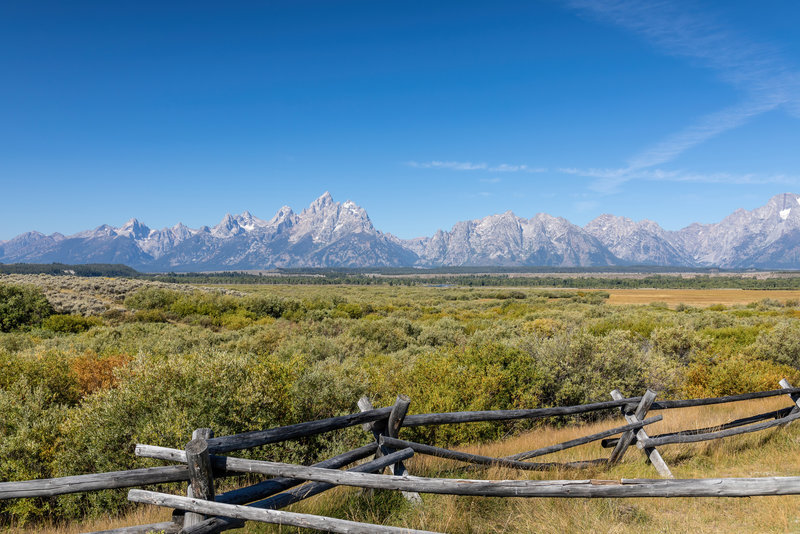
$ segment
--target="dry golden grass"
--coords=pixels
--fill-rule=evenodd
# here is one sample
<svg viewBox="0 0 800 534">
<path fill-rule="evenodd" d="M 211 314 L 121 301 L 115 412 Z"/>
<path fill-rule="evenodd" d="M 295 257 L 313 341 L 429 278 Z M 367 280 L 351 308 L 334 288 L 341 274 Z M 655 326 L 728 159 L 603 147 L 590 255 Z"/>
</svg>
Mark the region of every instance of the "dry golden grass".
<svg viewBox="0 0 800 534">
<path fill-rule="evenodd" d="M 158 523 L 170 520 L 171 511 L 163 508 L 152 506 L 148 507 L 140 507 L 122 517 L 111 517 L 88 520 L 80 523 L 76 522 L 46 525 L 41 524 L 25 528 L 10 527 L 3 532 L 10 534 L 34 533 L 49 534 L 76 534 L 100 531 L 135 525 Z"/>
<path fill-rule="evenodd" d="M 354 488 L 338 488 L 289 508 L 294 511 L 334 516 L 360 521 L 388 524 L 452 533 L 549 533 L 594 532 L 619 534 L 649 532 L 665 533 L 800 532 L 800 496 L 739 498 L 605 499 L 510 499 L 425 495 L 423 505 L 413 508 L 394 493 L 378 492 L 371 496 Z M 676 477 L 684 478 L 800 475 L 800 423 L 789 426 L 706 443 L 663 446 L 660 451 Z M 419 455 L 407 463 L 410 472 L 418 475 L 500 479 L 580 479 L 659 478 L 638 449 L 630 448 L 622 463 L 612 468 L 594 468 L 576 471 L 522 472 L 499 468 L 465 469 L 462 463 Z M 731 420 L 788 406 L 787 398 L 772 398 L 724 405 L 664 411 L 664 420 L 648 427 L 650 434 L 716 425 Z M 561 442 L 622 424 L 620 418 L 597 423 L 560 428 L 545 427 L 500 442 L 459 447 L 464 451 L 498 457 Z M 67 534 L 167 520 L 169 512 L 145 506 L 121 520 L 35 529 L 46 534 Z M 597 442 L 535 459 L 541 461 L 564 461 L 607 457 L 610 451 Z M 298 532 L 292 529 L 249 523 L 245 532 Z"/>
<path fill-rule="evenodd" d="M 610 294 L 608 303 L 614 305 L 637 304 L 648 304 L 654 302 L 663 302 L 672 307 L 682 303 L 688 305 L 702 307 L 718 304 L 727 305 L 742 305 L 766 299 L 772 299 L 782 302 L 792 299 L 796 300 L 800 299 L 800 291 L 792 290 L 756 290 L 722 289 L 615 289 L 606 291 Z"/>
<path fill-rule="evenodd" d="M 346 514 L 352 519 L 453 533 L 541 532 L 546 533 L 581 532 L 630 533 L 646 531 L 667 533 L 770 532 L 800 532 L 800 497 L 632 499 L 501 499 L 425 495 L 423 507 L 413 508 L 392 500 L 399 511 L 386 513 L 386 506 L 363 510 L 343 510 L 338 503 L 359 491 L 341 488 L 294 507 L 298 512 Z M 800 424 L 702 444 L 663 446 L 661 452 L 677 478 L 800 475 Z M 408 463 L 410 472 L 432 476 L 458 476 L 476 478 L 584 479 L 659 478 L 638 449 L 631 448 L 621 464 L 611 469 L 597 468 L 577 471 L 525 472 L 497 468 L 464 471 L 459 463 L 419 455 Z M 665 411 L 663 421 L 648 427 L 650 434 L 715 425 L 734 419 L 787 406 L 787 399 L 777 398 L 716 406 Z M 498 457 L 537 448 L 582 436 L 621 424 L 621 418 L 578 427 L 544 428 L 499 442 L 461 447 L 464 451 Z M 542 461 L 563 461 L 607 457 L 610 452 L 597 442 L 535 459 Z M 250 532 L 279 532 L 261 527 Z M 368 501 L 356 498 L 355 502 L 362 507 Z"/>
</svg>

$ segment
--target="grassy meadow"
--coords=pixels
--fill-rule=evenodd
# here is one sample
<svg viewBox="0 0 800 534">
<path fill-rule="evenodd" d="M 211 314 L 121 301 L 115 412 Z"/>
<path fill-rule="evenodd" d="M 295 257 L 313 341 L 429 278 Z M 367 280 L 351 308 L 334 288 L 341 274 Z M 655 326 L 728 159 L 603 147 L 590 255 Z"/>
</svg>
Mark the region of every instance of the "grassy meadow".
<svg viewBox="0 0 800 534">
<path fill-rule="evenodd" d="M 607 400 L 613 387 L 634 396 L 651 387 L 663 398 L 710 396 L 774 388 L 781 377 L 800 385 L 800 294 L 792 291 L 696 290 L 598 290 L 486 287 L 247 285 L 198 287 L 133 280 L 23 275 L 0 275 L 0 461 L 0 480 L 20 480 L 159 465 L 157 461 L 137 458 L 131 453 L 136 442 L 183 448 L 194 428 L 209 426 L 222 435 L 350 413 L 360 395 L 369 395 L 377 406 L 390 404 L 399 392 L 412 397 L 411 413 L 552 406 Z M 337 489 L 292 509 L 448 532 L 630 532 L 646 529 L 658 532 L 725 532 L 730 530 L 800 532 L 796 498 L 629 500 L 509 500 L 427 496 L 423 507 L 409 508 L 394 494 L 378 493 L 374 502 L 355 490 Z M 744 476 L 799 473 L 796 424 L 780 429 L 706 445 L 666 446 L 664 456 L 677 476 Z M 401 437 L 493 455 L 511 454 L 621 424 L 617 413 L 538 422 L 519 422 L 404 429 Z M 164 512 L 129 509 L 123 490 L 89 494 L 0 502 L 0 525 L 11 531 L 71 532 L 109 527 L 109 517 L 121 514 L 128 524 L 163 520 Z M 630 450 L 623 464 L 613 469 L 520 474 L 509 470 L 466 470 L 456 463 L 417 456 L 409 464 L 411 473 L 476 478 L 591 478 L 656 477 L 637 450 Z M 364 432 L 358 428 L 247 452 L 250 457 L 310 463 L 367 442 Z M 786 398 L 669 412 L 653 431 L 702 426 L 787 405 Z M 558 453 L 556 459 L 585 459 L 607 456 L 609 451 L 594 445 Z M 290 532 L 252 525 L 249 532 Z M 76 520 L 98 522 L 73 530 Z M 175 483 L 160 490 L 183 491 Z"/>
</svg>

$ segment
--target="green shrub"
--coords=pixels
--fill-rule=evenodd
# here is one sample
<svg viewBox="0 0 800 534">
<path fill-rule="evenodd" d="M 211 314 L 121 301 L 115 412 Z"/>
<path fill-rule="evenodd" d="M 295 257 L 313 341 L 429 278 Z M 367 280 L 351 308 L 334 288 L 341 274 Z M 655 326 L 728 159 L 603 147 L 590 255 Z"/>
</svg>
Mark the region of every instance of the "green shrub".
<svg viewBox="0 0 800 534">
<path fill-rule="evenodd" d="M 43 320 L 42 327 L 49 330 L 60 333 L 69 333 L 74 334 L 84 332 L 95 326 L 102 325 L 102 320 L 97 317 L 85 317 L 78 315 L 52 315 Z"/>
<path fill-rule="evenodd" d="M 142 309 L 140 310 L 136 310 L 133 316 L 133 320 L 141 322 L 167 322 L 168 318 L 165 312 L 159 309 Z"/>
<path fill-rule="evenodd" d="M 133 310 L 166 310 L 179 298 L 180 293 L 176 291 L 164 289 L 157 287 L 145 287 L 127 296 L 124 301 L 126 307 Z"/>
<path fill-rule="evenodd" d="M 48 395 L 51 402 L 60 404 L 73 405 L 79 401 L 80 397 L 77 380 L 70 367 L 69 362 L 75 353 L 54 350 L 48 350 L 29 353 L 11 354 L 0 350 L 0 389 L 10 389 L 18 382 L 24 379 L 31 388 L 41 388 Z"/>
<path fill-rule="evenodd" d="M 6 389 L 0 389 L 0 435 L 0 480 L 11 481 L 49 478 L 53 476 L 52 469 L 60 427 L 67 415 L 67 407 L 53 401 L 53 397 L 46 387 L 33 385 L 23 376 Z M 0 512 L 4 515 L 9 514 L 22 524 L 35 519 L 53 516 L 53 499 L 13 499 L 0 502 Z"/>
<path fill-rule="evenodd" d="M 9 332 L 13 330 L 39 325 L 46 318 L 53 313 L 53 309 L 41 290 L 32 286 L 0 284 L 0 332 Z"/>
<path fill-rule="evenodd" d="M 685 324 L 678 326 L 670 326 L 658 327 L 653 330 L 650 336 L 650 340 L 654 350 L 662 354 L 684 360 L 688 358 L 690 353 L 698 342 L 695 332 Z"/>
<path fill-rule="evenodd" d="M 404 348 L 408 346 L 420 332 L 419 327 L 415 326 L 411 321 L 400 319 L 378 319 L 376 320 L 359 321 L 353 329 L 353 334 L 373 343 L 379 350 L 393 352 Z"/>
<path fill-rule="evenodd" d="M 711 397 L 774 389 L 778 388 L 778 382 L 783 378 L 787 378 L 793 383 L 798 383 L 800 372 L 795 368 L 772 361 L 762 360 L 755 356 L 738 353 L 730 356 L 716 356 L 705 355 L 694 362 L 685 372 L 686 376 L 685 396 L 690 397 Z"/>
<path fill-rule="evenodd" d="M 785 365 L 791 366 L 795 368 L 800 368 L 800 324 L 795 320 L 791 321 L 782 321 L 776 324 L 772 329 L 760 333 L 754 346 L 756 354 L 761 358 Z"/>
</svg>

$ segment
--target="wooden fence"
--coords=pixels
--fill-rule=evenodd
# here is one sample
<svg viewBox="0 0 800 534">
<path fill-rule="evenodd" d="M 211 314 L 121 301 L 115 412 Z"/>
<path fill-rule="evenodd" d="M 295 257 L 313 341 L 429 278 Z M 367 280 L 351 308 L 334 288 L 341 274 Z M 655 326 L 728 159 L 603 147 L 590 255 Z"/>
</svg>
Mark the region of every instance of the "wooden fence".
<svg viewBox="0 0 800 534">
<path fill-rule="evenodd" d="M 359 413 L 234 435 L 214 437 L 211 429 L 197 429 L 183 450 L 143 444 L 136 445 L 135 455 L 174 462 L 178 465 L 48 479 L 0 483 L 0 499 L 39 497 L 185 481 L 190 482 L 185 497 L 135 489 L 129 491 L 128 500 L 174 508 L 172 521 L 104 531 L 108 533 L 143 534 L 152 531 L 192 534 L 209 534 L 242 527 L 245 521 L 258 521 L 336 532 L 393 533 L 422 531 L 281 511 L 284 507 L 340 485 L 399 491 L 412 503 L 421 503 L 420 493 L 481 496 L 585 498 L 606 497 L 734 497 L 800 494 L 800 477 L 675 479 L 656 447 L 711 440 L 787 425 L 800 417 L 800 390 L 782 379 L 780 389 L 714 398 L 656 401 L 656 393 L 649 390 L 640 397 L 624 397 L 617 389 L 611 392 L 612 400 L 581 405 L 535 409 L 437 413 L 407 415 L 411 399 L 401 395 L 393 406 L 374 409 L 367 398 L 359 399 Z M 501 458 L 479 456 L 399 438 L 401 427 L 546 418 L 580 414 L 604 410 L 618 410 L 627 423 L 621 426 L 554 445 Z M 576 469 L 618 463 L 631 446 L 641 449 L 662 479 L 582 480 L 469 480 L 409 476 L 403 461 L 418 453 L 480 465 L 493 465 L 524 470 Z M 309 466 L 237 458 L 224 453 L 325 433 L 361 424 L 373 439 L 369 444 Z M 646 427 L 663 419 L 663 415 L 646 417 L 652 411 L 725 403 L 787 395 L 792 403 L 786 408 L 742 418 L 713 427 L 649 436 Z M 527 460 L 596 441 L 613 450 L 609 457 L 575 462 L 531 462 Z M 256 484 L 215 495 L 215 479 L 252 472 L 273 477 Z M 346 470 L 340 469 L 370 457 L 374 459 Z"/>
</svg>

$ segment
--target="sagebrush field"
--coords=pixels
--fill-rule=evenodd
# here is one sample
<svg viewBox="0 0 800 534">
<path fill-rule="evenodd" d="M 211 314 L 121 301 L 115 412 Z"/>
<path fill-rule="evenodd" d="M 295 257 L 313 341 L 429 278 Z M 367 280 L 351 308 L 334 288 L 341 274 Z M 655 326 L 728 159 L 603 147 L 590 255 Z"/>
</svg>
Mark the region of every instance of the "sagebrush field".
<svg viewBox="0 0 800 534">
<path fill-rule="evenodd" d="M 774 292 L 750 302 L 730 305 L 694 300 L 688 291 L 679 303 L 611 304 L 608 292 L 506 288 L 291 286 L 235 286 L 236 291 L 119 280 L 25 275 L 0 277 L 4 306 L 0 308 L 0 480 L 19 480 L 156 465 L 131 453 L 136 442 L 182 448 L 194 428 L 209 426 L 220 436 L 353 412 L 358 397 L 367 393 L 376 405 L 388 405 L 399 392 L 412 397 L 411 413 L 568 405 L 608 399 L 611 388 L 636 396 L 650 386 L 661 398 L 709 396 L 776 388 L 781 377 L 800 384 L 800 311 L 795 294 Z M 384 517 L 389 509 L 406 510 L 388 521 L 453 532 L 552 531 L 554 527 L 596 529 L 585 515 L 607 513 L 608 532 L 628 532 L 626 525 L 659 530 L 667 509 L 677 515 L 668 532 L 687 524 L 681 508 L 700 510 L 703 501 L 682 500 L 679 507 L 605 502 L 511 501 L 433 498 L 431 509 L 412 510 L 371 504 L 347 492 L 350 518 Z M 615 426 L 610 422 L 572 419 L 540 424 L 521 422 L 403 429 L 404 437 L 441 445 L 488 443 L 502 437 L 519 436 L 494 446 L 493 455 L 514 453 L 533 443 L 555 443 L 575 423 Z M 0 502 L 4 526 L 41 528 L 41 522 L 117 514 L 126 510 L 125 491 Z M 679 449 L 704 451 L 696 461 L 681 453 L 671 461 L 685 464 L 684 476 L 745 475 L 760 462 L 778 462 L 778 451 L 795 456 L 792 430 L 767 439 L 749 437 L 724 446 L 742 457 L 738 464 L 717 456 L 715 446 Z M 363 443 L 366 437 L 359 427 L 331 436 L 258 449 L 254 457 L 307 463 Z M 654 476 L 635 454 L 608 476 Z M 526 522 L 500 527 L 497 514 L 529 514 L 541 510 Z M 342 512 L 329 495 L 303 505 Z M 411 463 L 422 473 L 442 469 L 427 459 Z M 763 472 L 782 472 L 797 464 L 788 459 L 781 468 L 763 464 Z M 792 530 L 794 524 L 763 523 L 768 531 Z M 764 459 L 747 450 L 767 443 Z M 600 450 L 577 449 L 581 455 L 603 454 Z M 586 478 L 608 474 L 580 473 L 568 475 Z M 746 515 L 737 503 L 731 517 Z"/>
</svg>

